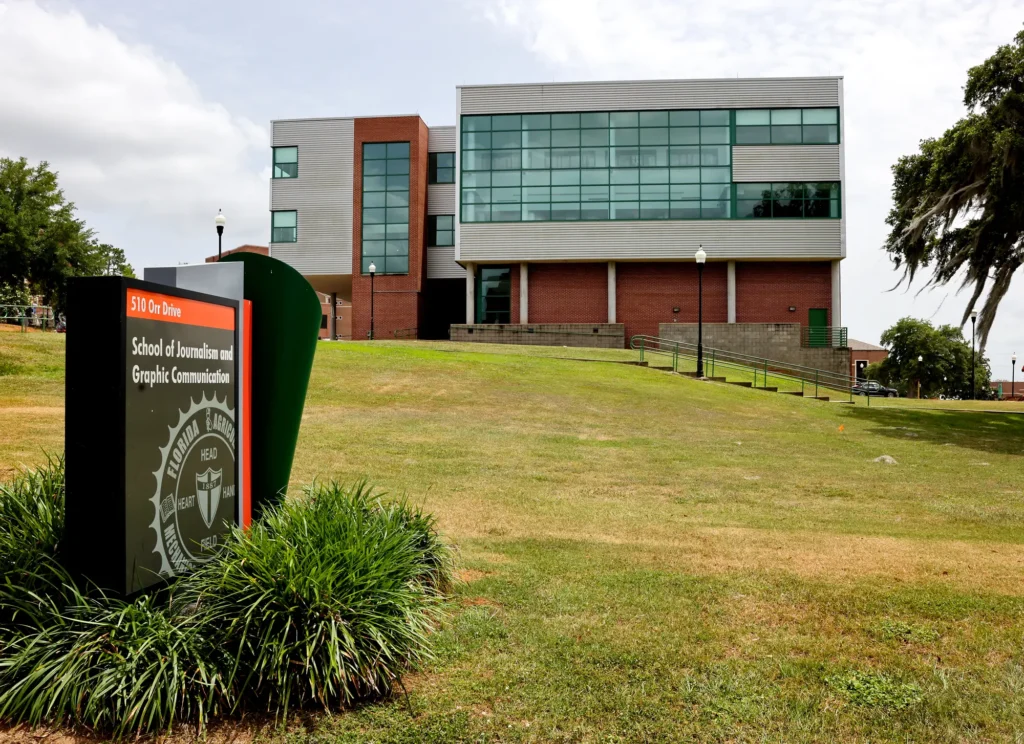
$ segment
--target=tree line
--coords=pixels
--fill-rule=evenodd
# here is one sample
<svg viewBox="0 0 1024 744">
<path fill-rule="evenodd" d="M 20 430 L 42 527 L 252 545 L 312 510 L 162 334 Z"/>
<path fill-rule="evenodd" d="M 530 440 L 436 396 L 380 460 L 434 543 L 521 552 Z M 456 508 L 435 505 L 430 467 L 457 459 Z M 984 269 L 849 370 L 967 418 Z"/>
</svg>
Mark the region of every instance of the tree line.
<svg viewBox="0 0 1024 744">
<path fill-rule="evenodd" d="M 64 311 L 68 278 L 76 276 L 119 275 L 134 277 L 134 273 L 121 248 L 100 241 L 76 214 L 74 204 L 67 200 L 59 185 L 57 175 L 45 161 L 33 166 L 25 159 L 0 158 L 0 305 L 28 305 L 30 296 L 41 295 L 44 303 L 53 306 L 56 312 Z"/>
</svg>

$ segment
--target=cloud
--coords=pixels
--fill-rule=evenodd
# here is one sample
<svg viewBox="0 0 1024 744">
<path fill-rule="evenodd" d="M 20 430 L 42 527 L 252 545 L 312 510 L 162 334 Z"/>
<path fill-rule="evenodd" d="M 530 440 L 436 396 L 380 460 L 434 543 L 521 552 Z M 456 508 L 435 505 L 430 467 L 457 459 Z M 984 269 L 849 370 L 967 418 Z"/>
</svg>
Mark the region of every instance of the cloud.
<svg viewBox="0 0 1024 744">
<path fill-rule="evenodd" d="M 920 139 L 937 135 L 963 115 L 962 91 L 967 69 L 991 55 L 998 45 L 1009 43 L 1024 21 L 1022 2 L 941 0 L 848 0 L 794 5 L 772 0 L 736 0 L 726 3 L 667 0 L 465 0 L 478 19 L 519 40 L 524 47 L 553 69 L 556 80 L 844 75 L 848 253 L 844 266 L 844 320 L 854 334 L 872 341 L 899 316 L 910 314 L 958 324 L 965 299 L 952 297 L 955 287 L 921 293 L 885 293 L 899 278 L 882 249 L 887 232 L 884 220 L 890 206 L 891 166 L 902 155 L 914 152 Z M 1024 349 L 1024 332 L 1014 320 L 1024 314 L 1024 277 L 1018 276 L 1016 289 L 1004 301 L 988 349 L 1008 356 L 1013 347 Z"/>
<path fill-rule="evenodd" d="M 59 172 L 61 185 L 102 239 L 122 246 L 135 266 L 195 261 L 212 252 L 213 217 L 221 207 L 228 216 L 230 244 L 267 240 L 267 192 L 269 136 L 267 130 L 205 98 L 181 69 L 146 47 L 126 44 L 109 28 L 89 23 L 78 11 L 51 11 L 32 2 L 0 0 L 0 147 L 0 156 L 46 160 Z"/>
</svg>

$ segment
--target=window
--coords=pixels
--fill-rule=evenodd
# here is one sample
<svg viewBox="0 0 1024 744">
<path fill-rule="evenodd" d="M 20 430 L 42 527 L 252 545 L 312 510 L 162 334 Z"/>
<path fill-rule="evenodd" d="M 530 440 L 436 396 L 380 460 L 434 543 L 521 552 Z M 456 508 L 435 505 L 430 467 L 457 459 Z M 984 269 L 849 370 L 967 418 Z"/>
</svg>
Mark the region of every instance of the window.
<svg viewBox="0 0 1024 744">
<path fill-rule="evenodd" d="M 429 165 L 429 178 L 428 182 L 432 184 L 447 184 L 455 182 L 454 169 L 455 153 L 429 153 L 428 157 Z"/>
<path fill-rule="evenodd" d="M 840 183 L 827 182 L 825 183 L 789 183 L 735 184 L 736 217 L 742 218 L 840 218 Z"/>
<path fill-rule="evenodd" d="M 477 299 L 476 306 L 476 322 L 490 324 L 511 323 L 511 271 L 509 266 L 480 266 L 477 271 L 476 288 Z"/>
<path fill-rule="evenodd" d="M 737 110 L 735 116 L 735 144 L 834 144 L 839 142 L 838 108 L 809 108 L 807 109 L 781 109 Z"/>
<path fill-rule="evenodd" d="M 621 220 L 714 219 L 732 218 L 731 112 L 727 110 L 706 111 L 649 111 L 470 116 L 462 117 L 460 205 L 462 222 Z"/>
<path fill-rule="evenodd" d="M 274 211 L 272 214 L 272 228 L 271 243 L 292 243 L 297 242 L 297 211 Z"/>
<path fill-rule="evenodd" d="M 409 265 L 409 193 L 410 147 L 409 142 L 363 143 L 362 223 L 361 272 L 367 275 L 371 263 L 375 264 L 377 274 L 407 274 Z"/>
<path fill-rule="evenodd" d="M 273 178 L 296 178 L 298 175 L 298 147 L 273 147 Z"/>
<path fill-rule="evenodd" d="M 454 246 L 454 215 L 438 215 L 428 217 L 428 246 Z"/>
</svg>

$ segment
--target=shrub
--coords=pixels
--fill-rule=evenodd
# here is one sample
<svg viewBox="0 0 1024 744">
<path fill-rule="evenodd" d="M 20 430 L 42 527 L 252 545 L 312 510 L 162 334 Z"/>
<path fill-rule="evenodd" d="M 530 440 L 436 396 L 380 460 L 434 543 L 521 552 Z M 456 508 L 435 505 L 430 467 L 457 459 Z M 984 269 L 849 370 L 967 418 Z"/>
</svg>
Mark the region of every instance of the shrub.
<svg viewBox="0 0 1024 744">
<path fill-rule="evenodd" d="M 23 472 L 7 483 L 0 483 L 0 642 L 24 623 L 38 623 L 39 597 L 62 596 L 68 577 L 57 558 L 64 525 L 64 458 L 49 458 L 46 466 Z"/>
<path fill-rule="evenodd" d="M 348 490 L 331 482 L 308 489 L 304 497 L 271 510 L 245 534 L 237 532 L 223 549 L 222 558 L 194 574 L 181 588 L 180 599 L 194 606 L 205 628 L 220 628 L 225 646 L 235 661 L 232 683 L 271 711 L 285 715 L 290 707 L 313 703 L 327 708 L 389 693 L 407 669 L 431 657 L 427 638 L 436 625 L 442 594 L 451 577 L 449 552 L 437 536 L 432 520 L 402 503 L 383 503 L 364 482 Z"/>
<path fill-rule="evenodd" d="M 234 530 L 218 558 L 166 590 L 126 601 L 78 585 L 57 559 L 63 527 L 63 462 L 55 459 L 42 469 L 24 473 L 0 488 L 0 720 L 31 723 L 72 723 L 115 734 L 152 733 L 184 721 L 203 727 L 211 716 L 257 704 L 278 714 L 307 703 L 327 707 L 391 693 L 405 671 L 430 658 L 429 635 L 437 624 L 452 574 L 450 550 L 438 536 L 433 519 L 403 502 L 385 501 L 363 483 L 347 490 L 335 483 L 308 488 L 306 495 L 269 512 L 246 532 Z"/>
<path fill-rule="evenodd" d="M 47 722 L 65 722 L 111 732 L 115 735 L 169 729 L 176 721 L 194 721 L 201 726 L 230 699 L 222 671 L 230 666 L 229 660 L 199 624 L 172 614 L 156 595 L 144 596 L 131 603 L 102 596 L 89 598 L 72 588 L 73 604 L 64 607 L 52 601 L 42 603 L 38 631 L 15 636 L 0 656 L 0 718 L 37 725 Z"/>
</svg>

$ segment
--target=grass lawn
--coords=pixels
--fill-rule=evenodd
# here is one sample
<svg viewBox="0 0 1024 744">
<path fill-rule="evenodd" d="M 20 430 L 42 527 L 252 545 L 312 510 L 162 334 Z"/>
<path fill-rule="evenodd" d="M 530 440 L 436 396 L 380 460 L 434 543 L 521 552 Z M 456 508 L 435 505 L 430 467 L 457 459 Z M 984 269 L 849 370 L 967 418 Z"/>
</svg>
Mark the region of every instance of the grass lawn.
<svg viewBox="0 0 1024 744">
<path fill-rule="evenodd" d="M 636 359 L 635 352 L 404 342 L 320 344 L 293 473 L 295 486 L 317 477 L 349 481 L 366 476 L 383 489 L 427 505 L 459 549 L 463 580 L 448 627 L 438 638 L 438 661 L 408 681 L 413 717 L 402 699 L 304 723 L 295 740 L 404 742 L 863 741 L 1022 741 L 1024 732 L 1024 415 L 950 410 L 924 402 L 901 406 L 829 404 L 689 379 L 641 367 L 558 358 Z M 0 476 L 62 447 L 63 336 L 0 332 Z M 879 455 L 893 456 L 897 466 L 872 462 Z"/>
</svg>

